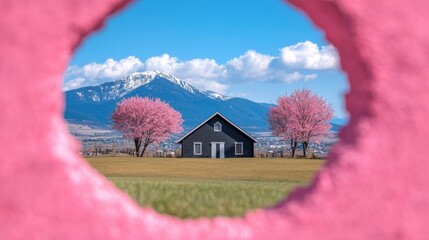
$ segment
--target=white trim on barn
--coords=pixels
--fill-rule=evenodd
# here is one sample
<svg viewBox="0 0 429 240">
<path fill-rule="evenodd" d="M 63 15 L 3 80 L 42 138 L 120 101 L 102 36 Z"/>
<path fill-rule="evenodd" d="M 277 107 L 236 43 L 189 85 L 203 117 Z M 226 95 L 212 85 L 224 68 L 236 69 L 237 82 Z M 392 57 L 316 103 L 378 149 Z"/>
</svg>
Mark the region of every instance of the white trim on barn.
<svg viewBox="0 0 429 240">
<path fill-rule="evenodd" d="M 244 150 L 243 147 L 243 142 L 235 142 L 234 146 L 235 150 L 235 155 L 243 155 Z M 242 152 L 237 152 L 237 145 L 242 146 L 240 147 L 241 151 Z"/>
<path fill-rule="evenodd" d="M 217 121 L 214 125 L 214 131 L 217 132 L 221 132 L 222 130 L 222 124 L 218 122 Z"/>
<path fill-rule="evenodd" d="M 217 152 L 217 145 L 219 145 L 219 158 L 225 158 L 225 142 L 211 142 L 211 158 L 217 158 L 216 154 Z"/>
<path fill-rule="evenodd" d="M 177 141 L 175 142 L 178 143 L 179 143 L 195 131 L 202 126 L 211 119 L 217 115 L 218 115 L 224 119 L 226 121 L 232 125 L 237 129 L 254 141 L 256 143 L 258 143 L 258 141 L 254 138 L 248 134 L 243 130 L 229 120 L 221 114 L 218 112 L 214 113 L 214 114 L 204 121 L 199 125 L 193 129 L 187 134 Z"/>
<path fill-rule="evenodd" d="M 193 151 L 194 155 L 202 155 L 202 142 L 194 142 L 193 145 Z M 199 152 L 200 153 L 196 152 L 197 147 L 196 149 L 196 145 L 199 145 Z"/>
</svg>

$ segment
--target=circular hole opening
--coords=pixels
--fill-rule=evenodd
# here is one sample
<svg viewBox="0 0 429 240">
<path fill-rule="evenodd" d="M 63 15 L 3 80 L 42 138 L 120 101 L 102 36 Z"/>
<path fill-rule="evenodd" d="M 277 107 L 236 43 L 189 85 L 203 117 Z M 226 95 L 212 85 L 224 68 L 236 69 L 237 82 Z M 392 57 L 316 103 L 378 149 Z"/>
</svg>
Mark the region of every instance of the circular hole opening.
<svg viewBox="0 0 429 240">
<path fill-rule="evenodd" d="M 241 215 L 250 210 L 274 205 L 296 187 L 308 184 L 314 174 L 324 163 L 328 151 L 336 141 L 339 129 L 347 123 L 348 116 L 344 109 L 343 94 L 348 88 L 346 78 L 340 70 L 336 50 L 324 40 L 323 34 L 309 23 L 308 19 L 292 8 L 278 1 L 160 1 L 149 0 L 136 2 L 109 20 L 102 30 L 88 37 L 77 50 L 65 75 L 64 88 L 66 99 L 65 118 L 68 122 L 70 131 L 82 144 L 81 152 L 91 165 L 134 199 L 140 206 L 149 206 L 161 213 L 187 218 Z M 334 117 L 330 120 L 332 136 L 318 143 L 311 138 L 305 159 L 302 157 L 304 143 L 298 140 L 295 159 L 290 159 L 291 147 L 287 139 L 273 133 L 268 116 L 269 110 L 278 104 L 278 98 L 302 90 L 308 90 L 324 99 L 334 109 Z M 124 139 L 122 133 L 112 130 L 111 116 L 118 103 L 133 96 L 160 98 L 182 115 L 184 131 L 156 144 L 150 144 L 141 158 L 132 157 L 136 153 L 133 141 Z M 241 138 L 244 133 L 258 141 L 250 149 Z M 186 147 L 175 142 L 189 136 L 193 138 Z M 207 127 L 208 131 L 200 132 L 201 127 Z"/>
</svg>

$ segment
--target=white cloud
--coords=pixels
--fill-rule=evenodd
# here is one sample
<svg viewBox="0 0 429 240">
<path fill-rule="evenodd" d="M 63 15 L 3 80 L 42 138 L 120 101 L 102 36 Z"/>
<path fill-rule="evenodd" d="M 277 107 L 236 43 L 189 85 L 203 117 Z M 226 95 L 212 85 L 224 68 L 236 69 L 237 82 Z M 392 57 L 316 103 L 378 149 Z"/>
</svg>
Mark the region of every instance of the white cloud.
<svg viewBox="0 0 429 240">
<path fill-rule="evenodd" d="M 302 80 L 307 81 L 312 80 L 317 78 L 317 74 L 306 74 L 308 75 L 304 75 L 304 79 Z"/>
<path fill-rule="evenodd" d="M 338 58 L 337 53 L 334 47 L 330 45 L 321 47 L 309 41 L 306 41 L 282 48 L 278 56 L 272 56 L 259 53 L 253 50 L 249 50 L 245 53 L 228 61 L 224 64 L 220 64 L 212 59 L 199 59 L 199 58 L 183 61 L 175 57 L 165 54 L 148 58 L 144 63 L 136 57 L 132 56 L 120 60 L 108 59 L 103 63 L 91 63 L 82 67 L 74 66 L 69 67 L 65 75 L 64 91 L 90 85 L 95 85 L 125 77 L 130 74 L 137 71 L 156 70 L 171 74 L 200 89 L 216 91 L 222 93 L 228 88 L 229 84 L 233 84 L 236 82 L 257 81 L 261 82 L 278 81 L 289 83 L 302 80 L 307 81 L 317 78 L 316 70 L 324 70 L 337 68 L 338 62 Z M 299 71 L 304 71 L 309 74 L 304 74 Z"/>
<path fill-rule="evenodd" d="M 85 79 L 84 78 L 78 77 L 79 78 L 72 79 L 66 82 L 64 86 L 64 89 L 65 91 L 78 88 L 83 86 L 83 85 L 85 81 Z"/>
<path fill-rule="evenodd" d="M 194 59 L 187 61 L 181 61 L 174 57 L 172 57 L 167 54 L 163 54 L 162 56 L 148 58 L 145 63 L 145 70 L 156 70 L 168 73 L 176 76 L 186 81 L 186 79 L 192 79 L 196 78 L 217 80 L 226 76 L 226 70 L 224 66 L 218 64 L 215 60 L 211 59 Z"/>
<path fill-rule="evenodd" d="M 332 69 L 337 68 L 338 64 L 338 55 L 335 48 L 331 45 L 324 46 L 320 47 L 316 44 L 309 41 L 304 41 L 306 42 L 301 42 L 294 45 L 285 47 L 280 50 L 281 51 L 280 58 L 284 65 L 290 68 L 298 69 L 319 70 Z"/>
<path fill-rule="evenodd" d="M 181 61 L 178 59 L 167 54 L 163 54 L 162 56 L 152 57 L 146 60 L 145 65 L 145 70 L 156 70 L 171 74 L 200 89 L 205 90 L 209 90 L 221 92 L 224 92 L 227 87 L 227 85 L 220 83 L 226 76 L 226 70 L 224 66 L 218 64 L 214 59 L 194 59 L 187 61 Z"/>
<path fill-rule="evenodd" d="M 68 90 L 85 86 L 96 85 L 106 82 L 119 79 L 127 76 L 134 72 L 141 70 L 144 66 L 142 62 L 138 58 L 133 56 L 128 57 L 117 61 L 113 59 L 108 59 L 103 63 L 92 63 L 85 65 L 81 68 L 74 66 L 69 67 L 65 75 L 66 82 L 63 89 Z"/>
<path fill-rule="evenodd" d="M 156 70 L 170 74 L 174 75 L 181 64 L 180 63 L 178 59 L 167 54 L 163 54 L 162 56 L 151 57 L 145 61 L 146 70 Z"/>
<path fill-rule="evenodd" d="M 317 78 L 317 74 L 303 74 L 299 72 L 295 71 L 296 72 L 288 73 L 281 73 L 280 72 L 279 77 L 283 82 L 290 83 L 302 80 L 304 81 L 308 81 Z"/>
<path fill-rule="evenodd" d="M 187 77 L 198 77 L 206 79 L 220 80 L 226 77 L 227 71 L 223 65 L 219 65 L 215 60 L 211 59 L 194 59 L 189 61 L 184 62 L 183 66 L 178 73 L 186 78 Z"/>
<path fill-rule="evenodd" d="M 270 56 L 261 54 L 253 50 L 248 50 L 245 54 L 238 57 L 232 59 L 225 64 L 228 68 L 228 73 L 231 75 L 239 75 L 243 78 L 251 78 L 249 79 L 259 78 L 263 77 L 269 74 L 269 66 L 271 62 L 275 57 Z"/>
<path fill-rule="evenodd" d="M 127 58 L 116 61 L 112 59 L 107 59 L 103 64 L 92 63 L 84 66 L 82 69 L 84 76 L 94 79 L 101 78 L 116 79 L 124 77 L 138 70 L 143 68 L 143 63 L 137 58 L 133 56 L 129 56 Z"/>
</svg>

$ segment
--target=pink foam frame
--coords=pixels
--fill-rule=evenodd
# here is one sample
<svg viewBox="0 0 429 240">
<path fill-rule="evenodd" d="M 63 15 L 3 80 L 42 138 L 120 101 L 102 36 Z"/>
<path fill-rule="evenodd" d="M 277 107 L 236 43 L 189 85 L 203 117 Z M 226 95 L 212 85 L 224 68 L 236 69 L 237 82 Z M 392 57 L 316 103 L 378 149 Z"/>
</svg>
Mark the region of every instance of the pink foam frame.
<svg viewBox="0 0 429 240">
<path fill-rule="evenodd" d="M 341 58 L 341 66 L 348 73 L 351 89 L 346 98 L 347 109 L 351 114 L 351 122 L 341 133 L 341 141 L 330 154 L 327 165 L 319 171 L 311 185 L 294 193 L 275 207 L 247 213 L 244 217 L 185 220 L 159 214 L 150 209 L 142 209 L 104 178 L 95 172 L 77 153 L 77 145 L 68 133 L 63 117 L 64 97 L 61 91 L 63 74 L 76 46 L 90 33 L 100 27 L 107 17 L 124 6 L 128 0 L 0 0 L 0 239 L 253 239 L 429 239 L 429 154 L 425 152 L 429 147 L 429 32 L 428 28 L 429 0 L 290 0 L 304 10 L 317 25 L 326 32 L 328 40 L 338 48 Z"/>
</svg>

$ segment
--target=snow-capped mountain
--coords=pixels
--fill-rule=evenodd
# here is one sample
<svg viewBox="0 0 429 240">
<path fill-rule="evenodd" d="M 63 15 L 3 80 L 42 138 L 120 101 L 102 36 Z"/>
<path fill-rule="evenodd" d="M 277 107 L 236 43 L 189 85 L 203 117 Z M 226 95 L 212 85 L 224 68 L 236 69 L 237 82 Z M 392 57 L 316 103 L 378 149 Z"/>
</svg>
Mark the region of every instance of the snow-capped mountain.
<svg viewBox="0 0 429 240">
<path fill-rule="evenodd" d="M 203 93 L 208 97 L 213 99 L 228 100 L 230 97 L 225 96 L 219 93 L 212 91 L 204 91 Z"/>
<path fill-rule="evenodd" d="M 75 93 L 81 100 L 86 101 L 91 101 L 91 100 L 96 102 L 113 100 L 120 99 L 134 90 L 144 85 L 146 85 L 159 78 L 162 79 L 167 80 L 174 84 L 191 93 L 200 95 L 204 95 L 210 98 L 215 99 L 227 100 L 229 98 L 221 94 L 211 91 L 201 91 L 195 88 L 189 84 L 175 77 L 175 76 L 158 71 L 146 71 L 144 72 L 137 72 L 130 75 L 125 78 L 111 82 L 109 82 L 99 85 L 99 89 L 91 89 L 92 87 L 83 88 L 79 91 L 75 91 Z"/>
<path fill-rule="evenodd" d="M 66 96 L 66 102 L 65 119 L 73 123 L 83 123 L 92 125 L 105 126 L 110 125 L 110 117 L 118 102 L 123 99 L 135 96 L 158 98 L 167 103 L 182 114 L 185 129 L 193 128 L 215 112 L 220 112 L 244 129 L 250 131 L 268 131 L 267 114 L 269 109 L 269 105 L 256 103 L 246 99 L 240 98 L 230 98 L 218 93 L 211 91 L 202 91 L 179 79 L 171 75 L 156 71 L 143 72 L 133 73 L 125 78 L 95 86 L 85 87 L 64 92 Z"/>
<path fill-rule="evenodd" d="M 171 75 L 156 71 L 149 71 L 145 72 L 134 73 L 122 79 L 106 83 L 96 86 L 85 87 L 68 91 L 65 92 L 66 102 L 65 119 L 72 123 L 84 124 L 107 127 L 111 124 L 111 115 L 117 104 L 124 99 L 135 96 L 158 98 L 167 103 L 182 114 L 184 121 L 183 127 L 188 130 L 196 126 L 215 112 L 219 112 L 247 131 L 268 131 L 267 113 L 272 104 L 256 103 L 246 99 L 240 98 L 231 98 L 212 91 L 202 91 L 179 79 Z M 345 123 L 344 119 L 334 119 L 331 124 L 334 131 L 338 131 Z"/>
</svg>

